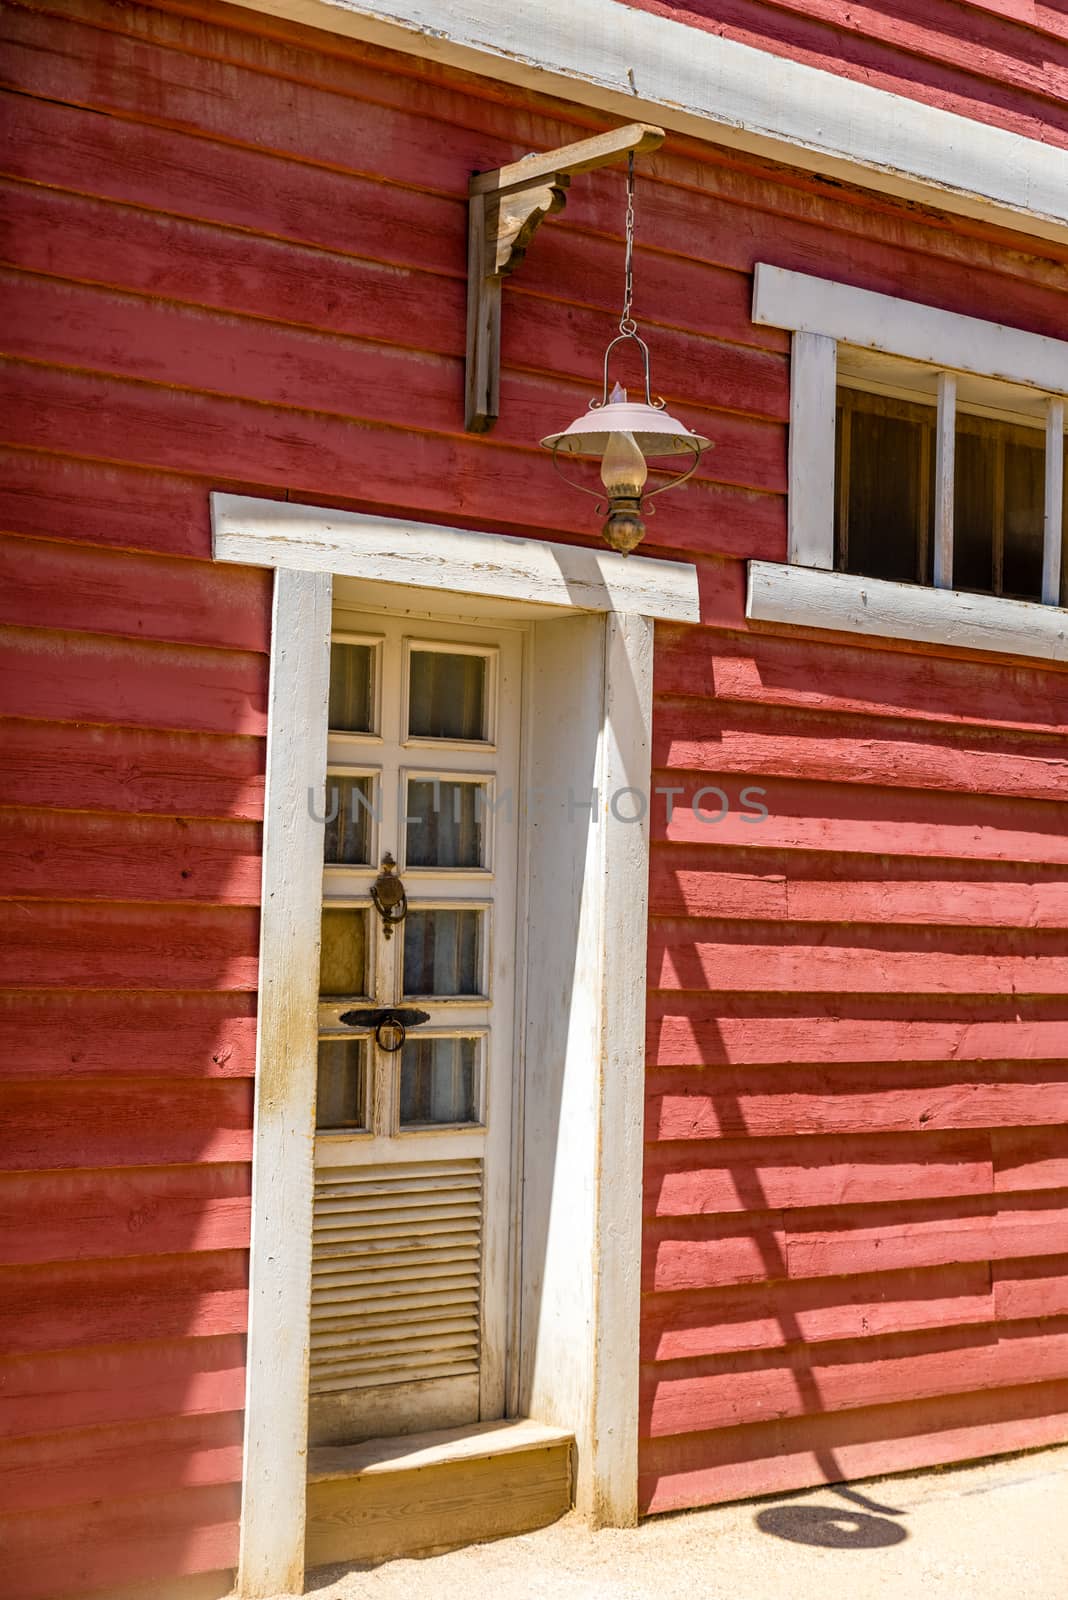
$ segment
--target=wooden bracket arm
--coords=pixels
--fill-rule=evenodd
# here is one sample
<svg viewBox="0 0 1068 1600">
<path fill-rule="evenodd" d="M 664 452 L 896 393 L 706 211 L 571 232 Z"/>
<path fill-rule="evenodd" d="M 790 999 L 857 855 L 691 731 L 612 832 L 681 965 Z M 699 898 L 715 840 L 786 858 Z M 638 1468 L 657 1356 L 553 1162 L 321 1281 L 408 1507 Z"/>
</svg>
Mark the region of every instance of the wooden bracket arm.
<svg viewBox="0 0 1068 1600">
<path fill-rule="evenodd" d="M 542 219 L 563 209 L 572 176 L 614 163 L 629 153 L 641 153 L 657 149 L 665 137 L 663 130 L 640 122 L 551 151 L 529 156 L 501 168 L 472 176 L 469 189 L 467 345 L 465 428 L 480 433 L 491 429 L 499 412 L 501 281 L 519 266 Z"/>
</svg>

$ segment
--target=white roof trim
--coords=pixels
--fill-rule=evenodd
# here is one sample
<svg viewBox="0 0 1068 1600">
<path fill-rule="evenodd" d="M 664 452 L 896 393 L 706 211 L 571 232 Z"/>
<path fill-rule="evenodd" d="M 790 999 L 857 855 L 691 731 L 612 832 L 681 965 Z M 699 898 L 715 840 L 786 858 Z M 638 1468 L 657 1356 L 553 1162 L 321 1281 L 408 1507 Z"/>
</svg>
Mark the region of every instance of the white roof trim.
<svg viewBox="0 0 1068 1600">
<path fill-rule="evenodd" d="M 1068 150 L 742 44 L 696 27 L 609 0 L 376 0 L 238 0 L 248 8 L 399 50 L 610 112 L 628 121 L 648 120 L 684 134 L 733 146 L 827 175 L 1053 240 L 1068 243 Z"/>
<path fill-rule="evenodd" d="M 746 616 L 750 620 L 960 648 L 1055 662 L 1068 661 L 1068 613 L 1062 608 L 992 596 L 925 587 L 800 566 L 751 561 L 749 565 Z"/>
<path fill-rule="evenodd" d="M 215 560 L 259 567 L 299 570 L 568 609 L 641 615 L 662 620 L 696 623 L 700 618 L 697 571 L 692 564 L 632 556 L 626 558 L 609 551 L 255 498 L 213 493 L 210 498 Z"/>
<path fill-rule="evenodd" d="M 1068 342 L 919 303 L 868 291 L 848 285 L 759 263 L 756 267 L 753 306 L 754 323 L 816 335 L 933 365 L 1032 386 L 1047 392 L 1068 394 Z"/>
</svg>

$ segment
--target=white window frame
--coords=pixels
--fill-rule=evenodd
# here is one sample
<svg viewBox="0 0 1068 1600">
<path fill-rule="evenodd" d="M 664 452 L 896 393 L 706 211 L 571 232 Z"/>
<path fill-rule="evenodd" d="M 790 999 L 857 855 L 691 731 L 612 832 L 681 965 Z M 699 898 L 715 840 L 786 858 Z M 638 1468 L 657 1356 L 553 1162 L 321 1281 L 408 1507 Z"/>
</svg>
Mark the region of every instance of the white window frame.
<svg viewBox="0 0 1068 1600">
<path fill-rule="evenodd" d="M 523 1233 L 532 1240 L 531 1272 L 521 1274 L 519 1360 L 508 1408 L 575 1433 L 575 1506 L 593 1525 L 626 1526 L 637 1521 L 638 1386 L 649 836 L 648 813 L 632 825 L 612 821 L 611 797 L 651 785 L 652 619 L 696 623 L 700 614 L 696 568 L 688 564 L 251 498 L 211 495 L 215 560 L 275 569 L 269 697 L 253 1155 L 251 1255 L 242 1518 L 237 1595 L 259 1597 L 303 1590 L 314 1128 L 323 834 L 321 793 L 327 760 L 327 706 L 334 576 L 353 578 L 378 605 L 410 612 L 415 588 L 429 613 L 457 595 L 472 619 L 506 606 L 529 623 L 533 668 L 526 673 L 526 782 L 555 798 L 526 829 L 516 970 L 527 977 L 517 1033 L 518 1091 L 512 1126 Z"/>
<path fill-rule="evenodd" d="M 751 561 L 746 613 L 750 619 L 955 646 L 1050 660 L 1068 660 L 1068 618 L 1061 599 L 1065 398 L 1068 393 L 1068 342 L 760 263 L 756 266 L 753 321 L 792 332 L 788 492 L 788 565 Z M 835 403 L 839 344 L 918 362 L 937 372 L 934 563 L 934 588 L 834 572 Z M 1046 460 L 1042 600 L 1036 603 L 953 590 L 954 448 L 959 373 L 1027 387 L 1044 403 Z"/>
</svg>

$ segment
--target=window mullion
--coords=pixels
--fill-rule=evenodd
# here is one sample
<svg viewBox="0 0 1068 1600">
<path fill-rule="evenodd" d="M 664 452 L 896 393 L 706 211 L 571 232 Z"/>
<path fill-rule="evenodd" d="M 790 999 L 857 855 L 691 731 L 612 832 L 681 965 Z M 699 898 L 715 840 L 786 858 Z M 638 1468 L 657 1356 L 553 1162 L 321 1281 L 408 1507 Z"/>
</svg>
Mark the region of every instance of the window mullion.
<svg viewBox="0 0 1068 1600">
<path fill-rule="evenodd" d="M 933 581 L 936 588 L 953 588 L 953 547 L 956 403 L 957 381 L 955 374 L 943 372 L 938 376 L 936 439 L 935 521 Z"/>
<path fill-rule="evenodd" d="M 1047 409 L 1045 452 L 1045 493 L 1042 598 L 1043 604 L 1056 605 L 1060 604 L 1063 522 L 1065 400 L 1061 398 L 1050 398 Z"/>
</svg>

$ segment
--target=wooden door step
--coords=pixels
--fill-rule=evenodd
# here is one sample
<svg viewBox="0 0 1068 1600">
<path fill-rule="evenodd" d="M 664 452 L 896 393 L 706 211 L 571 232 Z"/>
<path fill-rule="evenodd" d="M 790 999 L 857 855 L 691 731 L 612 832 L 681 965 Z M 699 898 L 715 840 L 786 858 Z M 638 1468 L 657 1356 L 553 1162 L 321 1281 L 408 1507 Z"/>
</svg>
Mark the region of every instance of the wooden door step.
<svg viewBox="0 0 1068 1600">
<path fill-rule="evenodd" d="M 419 1555 L 529 1531 L 557 1520 L 572 1507 L 572 1434 L 529 1419 L 512 1419 L 435 1432 L 371 1440 L 350 1446 L 319 1446 L 309 1450 L 306 1552 L 307 1567 Z"/>
</svg>

